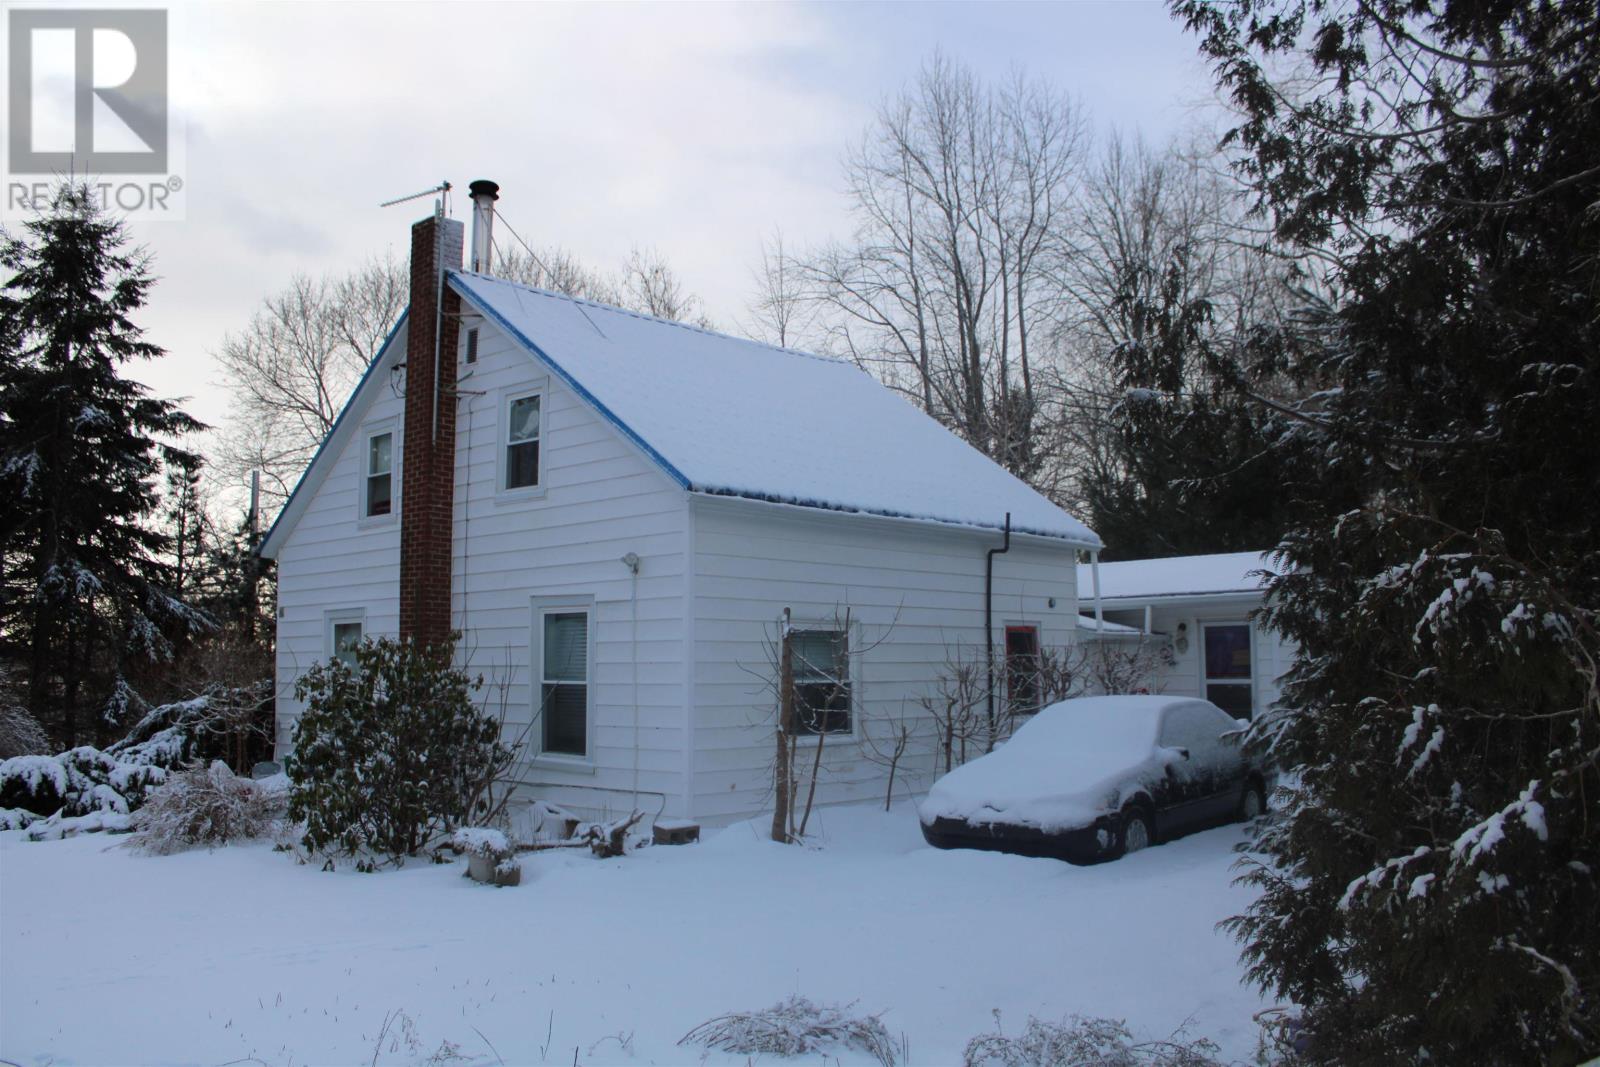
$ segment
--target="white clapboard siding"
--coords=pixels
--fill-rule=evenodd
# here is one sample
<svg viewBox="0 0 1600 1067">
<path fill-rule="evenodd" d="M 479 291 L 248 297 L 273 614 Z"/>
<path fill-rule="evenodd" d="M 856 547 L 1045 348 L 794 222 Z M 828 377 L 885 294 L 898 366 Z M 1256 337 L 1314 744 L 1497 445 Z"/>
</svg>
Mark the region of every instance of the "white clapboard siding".
<svg viewBox="0 0 1600 1067">
<path fill-rule="evenodd" d="M 617 431 L 491 324 L 466 314 L 460 328 L 479 328 L 478 361 L 459 370 L 452 586 L 452 622 L 463 633 L 459 659 L 488 682 L 482 695 L 490 711 L 505 713 L 508 736 L 518 737 L 530 720 L 537 690 L 531 678 L 534 598 L 562 597 L 592 601 L 591 766 L 529 758 L 516 771 L 538 796 L 590 815 L 663 807 L 672 815 L 686 812 L 684 624 L 686 494 Z M 291 689 L 307 665 L 327 656 L 327 613 L 360 610 L 367 635 L 394 635 L 398 626 L 399 524 L 393 519 L 375 526 L 357 519 L 358 466 L 367 437 L 359 431 L 340 455 L 281 550 L 278 671 L 280 752 L 301 709 Z M 533 387 L 541 388 L 541 492 L 518 498 L 499 493 L 503 400 Z M 401 456 L 401 401 L 387 384 L 369 391 L 369 410 L 351 413 L 364 426 L 394 420 L 395 456 Z M 641 557 L 637 580 L 620 560 L 630 552 Z"/>
<path fill-rule="evenodd" d="M 730 499 L 696 497 L 691 501 L 694 568 L 692 586 L 694 816 L 708 823 L 726 822 L 770 808 L 776 705 L 771 647 L 782 610 L 789 607 L 797 624 L 826 623 L 849 609 L 855 631 L 851 641 L 864 652 L 854 661 L 855 736 L 826 738 L 818 794 L 820 804 L 883 798 L 886 770 L 863 756 L 860 732 L 889 715 L 918 715 L 917 698 L 927 694 L 949 655 L 963 648 L 970 657 L 982 647 L 985 549 L 1000 546 L 999 532 L 963 530 Z M 1072 637 L 1077 608 L 1073 552 L 1065 546 L 1019 536 L 1009 553 L 995 557 L 994 625 L 997 642 L 1008 622 L 1037 622 L 1044 645 L 1059 646 Z M 902 761 L 896 795 L 927 788 L 935 771 L 931 729 L 924 723 L 922 744 Z M 799 746 L 802 761 L 814 755 L 813 741 Z"/>
</svg>

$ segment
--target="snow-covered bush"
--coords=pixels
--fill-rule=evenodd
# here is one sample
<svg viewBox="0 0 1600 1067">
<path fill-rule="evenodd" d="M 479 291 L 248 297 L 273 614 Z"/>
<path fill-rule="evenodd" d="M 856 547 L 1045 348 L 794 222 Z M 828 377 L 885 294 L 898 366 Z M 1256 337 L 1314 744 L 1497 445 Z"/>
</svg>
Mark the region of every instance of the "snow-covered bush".
<svg viewBox="0 0 1600 1067">
<path fill-rule="evenodd" d="M 296 684 L 297 697 L 308 702 L 284 766 L 291 782 L 290 818 L 305 825 L 303 842 L 310 851 L 329 855 L 374 853 L 396 861 L 417 853 L 439 833 L 468 821 L 490 784 L 510 766 L 514 752 L 500 740 L 500 724 L 473 704 L 472 693 L 482 685 L 452 666 L 453 645 L 448 642 L 428 647 L 382 639 L 361 644 L 353 667 L 335 658 L 315 665 Z"/>
<path fill-rule="evenodd" d="M 38 815 L 51 815 L 63 806 L 69 793 L 69 780 L 67 768 L 56 757 L 37 755 L 23 755 L 0 761 L 0 807 L 22 809 Z"/>
<path fill-rule="evenodd" d="M 151 791 L 131 822 L 139 849 L 156 854 L 168 854 L 201 845 L 211 846 L 268 835 L 287 808 L 287 795 L 251 779 L 238 777 L 221 761 L 214 761 L 207 767 L 196 767 L 172 774 L 162 786 Z"/>
<path fill-rule="evenodd" d="M 181 767 L 200 749 L 204 739 L 218 731 L 211 697 L 202 697 L 149 709 L 126 737 L 103 750 L 83 745 L 55 755 L 19 755 L 0 762 L 0 809 L 13 809 L 41 817 L 60 815 L 66 819 L 102 812 L 125 815 L 141 807 L 149 790 L 165 782 L 170 769 Z M 15 815 L 6 821 L 21 825 L 27 821 Z"/>
<path fill-rule="evenodd" d="M 997 1012 L 997 1032 L 972 1038 L 963 1054 L 964 1067 L 1222 1067 L 1216 1044 L 1206 1039 L 1186 1039 L 1181 1031 L 1165 1039 L 1137 1042 L 1122 1021 L 1074 1016 L 1068 1022 L 1055 1025 L 1031 1017 L 1021 1035 L 1009 1036 L 999 1032 Z"/>
<path fill-rule="evenodd" d="M 105 751 L 123 763 L 175 768 L 199 759 L 227 753 L 230 746 L 226 743 L 248 727 L 248 715 L 263 700 L 268 690 L 268 682 L 237 688 L 215 687 L 205 695 L 149 709 L 121 740 L 107 747 Z"/>
<path fill-rule="evenodd" d="M 897 1061 L 895 1045 L 878 1015 L 855 1016 L 849 1013 L 850 1006 L 817 1005 L 797 994 L 765 1010 L 730 1013 L 702 1023 L 680 1039 L 679 1044 L 697 1044 L 712 1049 L 754 1056 L 766 1054 L 785 1056 L 836 1053 L 840 1047 L 863 1050 L 886 1067 L 893 1067 Z"/>
</svg>

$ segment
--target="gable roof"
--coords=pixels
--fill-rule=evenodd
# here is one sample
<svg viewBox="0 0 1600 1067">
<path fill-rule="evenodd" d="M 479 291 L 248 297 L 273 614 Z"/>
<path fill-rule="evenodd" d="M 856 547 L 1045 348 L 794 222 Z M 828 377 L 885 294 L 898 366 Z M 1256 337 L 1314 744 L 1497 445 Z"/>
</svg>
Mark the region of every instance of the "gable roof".
<svg viewBox="0 0 1600 1067">
<path fill-rule="evenodd" d="M 1263 593 L 1263 571 L 1278 573 L 1270 551 L 1233 553 L 1185 556 L 1103 563 L 1099 565 L 1101 599 L 1153 600 L 1213 596 L 1233 596 Z M 1093 598 L 1093 568 L 1080 564 L 1078 570 L 1080 601 Z"/>
<path fill-rule="evenodd" d="M 849 363 L 771 346 L 474 273 L 450 272 L 447 280 L 469 306 L 482 314 L 564 382 L 677 483 L 690 492 L 997 530 L 1010 512 L 1013 531 L 1098 549 L 1102 542 L 1090 529 L 858 368 Z M 402 334 L 396 326 L 262 544 L 262 555 L 273 558 L 340 452 L 368 402 L 376 369 Z"/>
<path fill-rule="evenodd" d="M 467 301 L 562 378 L 685 488 L 697 493 L 734 496 L 818 508 L 998 529 L 1009 511 L 1013 530 L 1098 548 L 1101 543 L 1093 531 L 852 364 L 775 347 L 476 274 L 453 273 L 450 283 Z"/>
</svg>

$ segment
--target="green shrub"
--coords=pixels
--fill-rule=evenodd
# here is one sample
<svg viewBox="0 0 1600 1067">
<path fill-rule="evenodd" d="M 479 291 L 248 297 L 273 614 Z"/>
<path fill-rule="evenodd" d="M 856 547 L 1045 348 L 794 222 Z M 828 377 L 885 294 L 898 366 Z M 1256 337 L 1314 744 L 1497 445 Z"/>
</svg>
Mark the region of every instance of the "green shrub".
<svg viewBox="0 0 1600 1067">
<path fill-rule="evenodd" d="M 365 641 L 356 651 L 354 667 L 336 659 L 314 665 L 296 684 L 296 696 L 308 703 L 293 735 L 293 750 L 284 761 L 291 783 L 290 818 L 305 824 L 304 845 L 313 852 L 334 855 L 378 854 L 399 861 L 422 850 L 436 835 L 466 821 L 487 788 L 511 763 L 512 750 L 500 741 L 500 724 L 475 705 L 473 695 L 483 685 L 452 665 L 453 641 L 429 646 L 383 639 Z"/>
</svg>

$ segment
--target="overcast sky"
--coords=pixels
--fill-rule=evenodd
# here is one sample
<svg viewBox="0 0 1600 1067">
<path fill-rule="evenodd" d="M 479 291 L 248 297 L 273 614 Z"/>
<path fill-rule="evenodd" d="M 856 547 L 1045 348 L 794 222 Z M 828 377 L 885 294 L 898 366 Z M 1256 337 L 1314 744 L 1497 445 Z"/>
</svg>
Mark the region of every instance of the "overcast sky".
<svg viewBox="0 0 1600 1067">
<path fill-rule="evenodd" d="M 659 248 L 720 324 L 742 315 L 761 238 L 778 226 L 797 246 L 848 231 L 838 160 L 885 96 L 898 90 L 937 47 L 991 78 L 1020 66 L 1080 98 L 1098 135 L 1119 127 L 1159 142 L 1203 120 L 1211 83 L 1190 39 L 1157 2 L 796 5 L 231 4 L 172 8 L 172 97 L 187 119 L 185 221 L 138 224 L 134 236 L 152 250 L 160 279 L 142 322 L 170 355 L 140 374 L 165 395 L 189 395 L 192 413 L 219 422 L 228 408 L 210 353 L 296 272 L 341 271 L 385 250 L 404 255 L 409 224 L 430 210 L 427 201 L 380 209 L 378 203 L 449 179 L 462 191 L 477 176 L 500 182 L 502 215 L 532 244 L 560 244 L 594 266 L 615 267 L 634 243 Z"/>
</svg>

